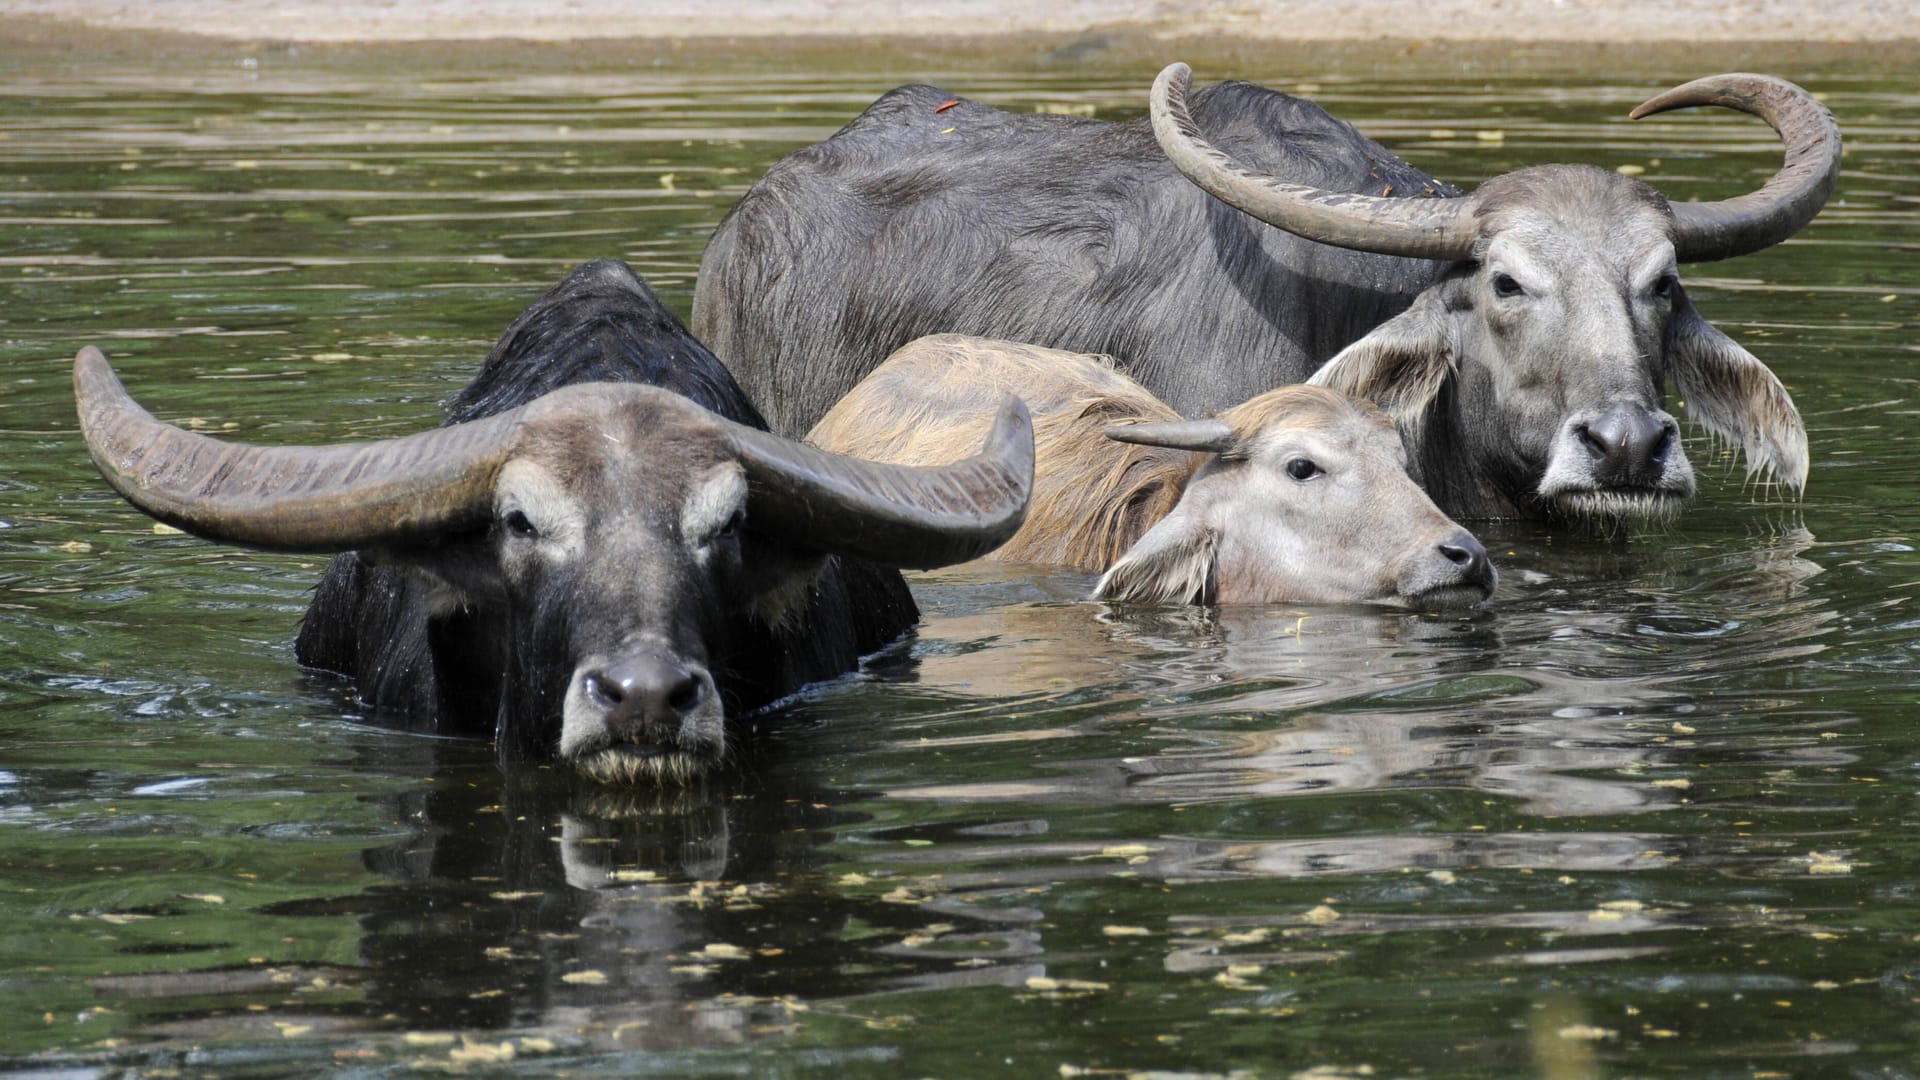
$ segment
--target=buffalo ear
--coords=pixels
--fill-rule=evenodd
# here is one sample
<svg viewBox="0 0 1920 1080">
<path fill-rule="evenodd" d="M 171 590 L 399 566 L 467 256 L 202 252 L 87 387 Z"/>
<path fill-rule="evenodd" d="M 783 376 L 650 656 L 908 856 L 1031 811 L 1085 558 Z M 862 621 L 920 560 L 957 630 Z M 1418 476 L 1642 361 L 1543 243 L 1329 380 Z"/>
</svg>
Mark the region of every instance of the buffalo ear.
<svg viewBox="0 0 1920 1080">
<path fill-rule="evenodd" d="M 1167 603 L 1212 603 L 1215 593 L 1215 534 L 1189 506 L 1180 506 L 1154 526 L 1107 570 L 1094 590 L 1094 599 Z"/>
<path fill-rule="evenodd" d="M 1394 420 L 1409 448 L 1418 446 L 1432 405 L 1454 369 L 1454 352 L 1450 330 L 1435 289 L 1422 293 L 1410 308 L 1381 325 L 1334 356 L 1307 380 L 1308 385 L 1322 386 L 1354 397 L 1373 401 Z"/>
<path fill-rule="evenodd" d="M 1803 490 L 1809 467 L 1807 438 L 1803 422 L 1786 389 L 1763 363 L 1698 314 L 1683 294 L 1679 298 L 1667 332 L 1667 363 L 1688 412 L 1711 434 L 1741 448 L 1748 474 L 1764 471 L 1796 491 Z"/>
</svg>

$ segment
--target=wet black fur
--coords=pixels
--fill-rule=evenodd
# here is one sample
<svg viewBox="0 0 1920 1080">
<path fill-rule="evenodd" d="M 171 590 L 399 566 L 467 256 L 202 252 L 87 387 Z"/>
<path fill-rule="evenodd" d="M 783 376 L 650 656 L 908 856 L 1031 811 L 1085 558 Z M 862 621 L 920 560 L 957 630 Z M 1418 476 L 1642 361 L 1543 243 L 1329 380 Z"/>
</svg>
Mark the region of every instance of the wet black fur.
<svg viewBox="0 0 1920 1080">
<path fill-rule="evenodd" d="M 504 758 L 551 758 L 560 727 L 560 706 L 575 662 L 565 654 L 567 610 L 560 604 L 536 604 L 534 611 L 472 610 L 434 619 L 427 614 L 431 581 L 422 572 L 348 553 L 333 558 L 306 614 L 295 647 L 301 664 L 348 677 L 361 704 L 439 732 L 495 736 Z M 603 259 L 582 266 L 513 321 L 487 358 L 478 377 L 446 403 L 447 424 L 469 421 L 521 406 L 563 386 L 596 381 L 646 383 L 674 391 L 731 420 L 764 429 L 765 422 L 727 371 L 624 263 Z M 713 594 L 711 602 L 725 609 L 707 623 L 723 629 L 708 640 L 710 664 L 730 719 L 815 681 L 853 669 L 860 658 L 897 638 L 916 621 L 918 612 L 898 572 L 831 557 L 811 590 L 801 617 L 775 632 L 746 617 L 743 597 Z M 487 533 L 444 538 L 424 560 L 490 558 Z M 791 557 L 774 539 L 753 535 L 749 526 L 743 549 Z"/>
<path fill-rule="evenodd" d="M 829 140 L 795 152 L 775 165 L 724 220 L 706 251 L 695 301 L 694 329 L 726 362 L 781 435 L 801 434 L 892 350 L 926 333 L 969 333 L 1113 356 L 1148 389 L 1185 415 L 1202 415 L 1305 377 L 1332 355 L 1402 309 L 1435 278 L 1435 263 L 1342 250 L 1299 239 L 1216 201 L 1180 174 L 1160 152 L 1145 117 L 1123 123 L 1004 112 L 970 101 L 936 112 L 953 95 L 931 86 L 907 86 L 889 92 Z M 1458 195 L 1309 102 L 1245 83 L 1224 83 L 1193 94 L 1191 110 L 1209 139 L 1255 169 L 1329 190 L 1418 197 Z"/>
</svg>

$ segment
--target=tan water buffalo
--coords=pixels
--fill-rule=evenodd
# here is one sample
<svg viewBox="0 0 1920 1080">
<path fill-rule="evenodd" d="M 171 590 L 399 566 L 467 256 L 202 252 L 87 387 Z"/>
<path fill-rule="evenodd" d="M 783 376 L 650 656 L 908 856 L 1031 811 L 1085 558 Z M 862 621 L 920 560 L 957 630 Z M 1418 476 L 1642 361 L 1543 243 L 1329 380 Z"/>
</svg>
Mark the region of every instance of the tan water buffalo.
<svg viewBox="0 0 1920 1080">
<path fill-rule="evenodd" d="M 984 433 L 992 417 L 987 403 L 1015 391 L 1029 404 L 1035 426 L 1035 486 L 1026 522 L 990 559 L 1104 571 L 1095 595 L 1107 599 L 1195 603 L 1387 600 L 1418 606 L 1448 606 L 1481 602 L 1491 593 L 1496 575 L 1481 544 L 1434 505 L 1406 473 L 1404 451 L 1391 421 L 1370 404 L 1315 386 L 1282 387 L 1226 410 L 1212 420 L 1186 421 L 1103 358 L 986 339 L 946 335 L 920 339 L 896 352 L 831 410 L 807 437 L 819 447 L 897 464 L 936 465 L 956 459 Z"/>
</svg>

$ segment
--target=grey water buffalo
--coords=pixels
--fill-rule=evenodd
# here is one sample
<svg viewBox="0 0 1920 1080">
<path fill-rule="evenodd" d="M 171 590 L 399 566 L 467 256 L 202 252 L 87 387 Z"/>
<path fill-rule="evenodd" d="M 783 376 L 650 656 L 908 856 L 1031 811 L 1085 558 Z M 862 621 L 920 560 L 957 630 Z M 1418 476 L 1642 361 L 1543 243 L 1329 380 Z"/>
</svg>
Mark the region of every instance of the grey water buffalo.
<svg viewBox="0 0 1920 1080">
<path fill-rule="evenodd" d="M 348 675 L 365 704 L 430 720 L 441 730 L 492 734 L 508 757 L 558 758 L 603 781 L 687 778 L 710 770 L 728 755 L 727 719 L 843 670 L 900 635 L 918 616 L 895 567 L 932 567 L 976 557 L 1016 531 L 1025 509 L 1032 469 L 1029 417 L 1016 399 L 1002 404 L 978 454 L 944 469 L 910 469 L 846 459 L 770 434 L 727 373 L 623 263 L 599 262 L 582 267 L 515 320 L 438 429 L 378 442 L 329 446 L 253 446 L 218 441 L 157 420 L 131 399 L 99 350 L 83 348 L 73 368 L 81 424 L 90 453 L 108 483 L 143 512 L 204 538 L 282 552 L 337 552 L 306 615 L 295 650 L 303 664 Z"/>
<path fill-rule="evenodd" d="M 1124 123 L 1003 112 L 924 85 L 892 90 L 832 137 L 778 161 L 723 221 L 704 254 L 693 325 L 769 413 L 776 432 L 801 432 L 893 349 L 925 334 L 954 331 L 1112 356 L 1150 391 L 1187 416 L 1217 410 L 1278 385 L 1312 381 L 1377 401 L 1396 419 L 1409 446 L 1411 471 L 1444 510 L 1458 517 L 1614 522 L 1664 514 L 1692 496 L 1695 478 L 1663 398 L 1670 386 L 1705 430 L 1744 451 L 1747 467 L 1799 490 L 1808 471 L 1805 431 L 1787 391 L 1766 367 L 1696 312 L 1677 276 L 1678 263 L 1734 257 L 1781 242 L 1806 225 L 1830 196 L 1840 164 L 1840 134 L 1829 112 L 1802 89 L 1770 76 L 1735 74 L 1699 79 L 1647 101 L 1632 116 L 1710 104 L 1765 118 L 1785 141 L 1785 164 L 1758 190 L 1719 202 L 1673 203 L 1644 182 L 1593 166 L 1543 165 L 1493 177 L 1466 196 L 1409 165 L 1308 101 L 1239 82 L 1188 93 L 1189 69 L 1175 63 L 1153 85 L 1150 116 Z"/>
<path fill-rule="evenodd" d="M 1032 412 L 1036 455 L 1033 493 L 1025 523 L 988 558 L 1104 572 L 1094 594 L 1105 599 L 1187 603 L 1384 600 L 1425 607 L 1456 606 L 1486 600 L 1496 579 L 1482 544 L 1439 510 L 1405 473 L 1405 452 L 1391 422 L 1374 405 L 1319 387 L 1294 385 L 1269 391 L 1206 420 L 1186 421 L 1102 358 L 985 339 L 944 335 L 921 339 L 896 352 L 838 403 L 808 435 L 808 442 L 836 452 L 907 465 L 932 466 L 956 460 L 993 422 L 985 402 L 1017 390 Z"/>
</svg>

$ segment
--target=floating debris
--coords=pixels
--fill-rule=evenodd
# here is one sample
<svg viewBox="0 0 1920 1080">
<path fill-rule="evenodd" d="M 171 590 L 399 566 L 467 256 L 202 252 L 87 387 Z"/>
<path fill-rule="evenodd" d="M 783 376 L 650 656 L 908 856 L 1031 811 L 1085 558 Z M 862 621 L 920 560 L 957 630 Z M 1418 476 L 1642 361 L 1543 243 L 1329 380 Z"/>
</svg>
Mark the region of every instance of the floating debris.
<svg viewBox="0 0 1920 1080">
<path fill-rule="evenodd" d="M 1842 875 L 1851 873 L 1853 865 L 1840 854 L 1818 852 L 1808 852 L 1808 873 L 1816 875 Z"/>
<path fill-rule="evenodd" d="M 1302 917 L 1304 921 L 1311 925 L 1320 926 L 1329 926 L 1343 917 L 1335 908 L 1322 903 L 1307 911 Z"/>
</svg>

